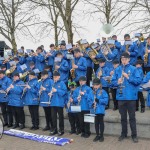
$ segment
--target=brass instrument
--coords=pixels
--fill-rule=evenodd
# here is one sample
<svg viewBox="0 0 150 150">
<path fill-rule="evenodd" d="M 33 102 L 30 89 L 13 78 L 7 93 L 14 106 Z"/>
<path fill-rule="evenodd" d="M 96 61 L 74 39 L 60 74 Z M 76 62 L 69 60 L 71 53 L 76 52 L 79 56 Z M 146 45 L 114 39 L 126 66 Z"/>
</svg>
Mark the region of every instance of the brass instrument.
<svg viewBox="0 0 150 150">
<path fill-rule="evenodd" d="M 9 69 L 7 69 L 5 74 L 8 75 L 12 74 L 15 70 L 16 69 L 15 66 L 13 66 Z"/>
<path fill-rule="evenodd" d="M 18 56 L 21 57 L 25 56 L 25 54 L 23 53 L 18 53 Z"/>
<path fill-rule="evenodd" d="M 101 52 L 106 60 L 106 61 L 111 62 L 113 60 L 109 60 L 107 56 L 109 52 L 110 53 L 112 54 L 112 52 L 110 48 L 107 43 L 103 43 L 101 46 Z"/>
<path fill-rule="evenodd" d="M 73 67 L 70 71 L 70 73 L 73 80 L 75 77 L 75 69 Z M 72 61 L 72 67 L 74 64 L 74 59 L 70 60 Z"/>
<path fill-rule="evenodd" d="M 85 52 L 85 48 L 83 44 L 81 44 L 81 41 L 82 39 L 78 40 L 76 43 L 78 44 L 80 51 Z"/>
<path fill-rule="evenodd" d="M 148 41 L 146 44 L 146 50 L 144 56 L 144 63 L 147 64 L 148 62 Z"/>
<path fill-rule="evenodd" d="M 27 71 L 25 72 L 21 74 L 20 73 L 20 78 L 21 80 L 25 80 L 26 77 L 29 73 L 29 71 Z"/>
<path fill-rule="evenodd" d="M 87 52 L 86 52 L 91 59 L 94 63 L 95 64 L 99 64 L 99 61 L 96 59 L 91 57 L 94 56 L 96 57 L 97 53 L 98 54 L 97 50 L 92 47 L 92 46 L 94 43 L 94 42 L 90 44 L 89 47 L 91 50 L 90 50 Z"/>
<path fill-rule="evenodd" d="M 146 41 L 145 40 L 144 36 L 143 35 L 139 37 L 139 41 L 142 42 Z"/>
<path fill-rule="evenodd" d="M 127 52 L 128 54 L 129 45 L 126 45 L 126 49 L 125 52 Z"/>
</svg>

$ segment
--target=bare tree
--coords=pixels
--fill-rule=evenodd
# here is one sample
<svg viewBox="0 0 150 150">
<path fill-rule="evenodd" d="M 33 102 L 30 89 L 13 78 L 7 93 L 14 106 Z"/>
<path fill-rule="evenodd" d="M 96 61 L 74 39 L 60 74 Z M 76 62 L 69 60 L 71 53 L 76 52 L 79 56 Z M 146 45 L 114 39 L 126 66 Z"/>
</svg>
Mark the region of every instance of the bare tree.
<svg viewBox="0 0 150 150">
<path fill-rule="evenodd" d="M 136 4 L 136 0 L 133 2 L 130 0 L 85 0 L 86 4 L 90 4 L 91 6 L 92 7 L 93 5 L 93 10 L 91 7 L 91 11 L 88 10 L 90 14 L 91 13 L 99 13 L 100 19 L 101 23 L 106 24 L 106 23 L 108 24 L 109 23 L 113 25 L 114 27 L 118 25 L 130 14 L 132 10 L 135 6 Z"/>
<path fill-rule="evenodd" d="M 35 17 L 34 13 L 31 12 L 31 9 L 33 12 L 34 8 L 31 8 L 28 1 L 26 0 L 0 0 L 0 34 L 4 36 L 11 44 L 15 54 L 17 50 L 17 45 L 16 41 L 17 31 L 20 35 L 20 33 L 26 35 L 27 33 L 31 34 L 30 29 L 27 27 L 31 25 L 31 24 L 28 23 L 32 21 L 32 25 L 34 23 Z"/>
</svg>

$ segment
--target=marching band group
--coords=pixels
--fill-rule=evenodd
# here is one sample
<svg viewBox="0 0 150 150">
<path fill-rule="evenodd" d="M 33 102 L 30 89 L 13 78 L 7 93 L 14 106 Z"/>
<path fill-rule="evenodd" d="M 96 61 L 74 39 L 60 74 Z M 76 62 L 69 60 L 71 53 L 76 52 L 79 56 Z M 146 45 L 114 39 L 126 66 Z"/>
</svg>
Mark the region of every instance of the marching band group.
<svg viewBox="0 0 150 150">
<path fill-rule="evenodd" d="M 140 85 L 148 83 L 150 79 L 150 35 L 145 40 L 141 32 L 135 35 L 138 41 L 132 42 L 129 34 L 124 34 L 124 46 L 119 42 L 116 35 L 112 35 L 111 39 L 102 38 L 102 44 L 99 40 L 95 43 L 89 44 L 86 39 L 78 41 L 76 45 L 66 44 L 65 41 L 61 41 L 58 48 L 53 44 L 50 45 L 50 49 L 47 53 L 42 45 L 36 49 L 36 53 L 32 50 L 24 51 L 24 47 L 18 50 L 16 55 L 9 53 L 9 57 L 3 61 L 0 61 L 1 68 L 0 73 L 0 104 L 4 122 L 4 126 L 12 127 L 13 129 L 18 128 L 22 129 L 25 128 L 25 121 L 24 106 L 28 106 L 32 122 L 31 130 L 35 130 L 39 129 L 39 106 L 43 107 L 46 121 L 46 125 L 43 131 L 50 130 L 50 135 L 58 134 L 60 136 L 64 134 L 64 109 L 65 107 L 68 114 L 71 129 L 70 134 L 81 134 L 81 137 L 87 138 L 91 135 L 90 128 L 90 123 L 84 121 L 84 117 L 88 114 L 95 114 L 95 124 L 96 136 L 93 141 L 104 141 L 104 120 L 105 110 L 109 108 L 110 99 L 109 94 L 111 92 L 114 105 L 113 111 L 118 109 L 121 116 L 121 122 L 122 130 L 121 135 L 118 140 L 121 141 L 127 137 L 127 113 L 128 111 L 132 138 L 133 142 L 138 142 L 136 126 L 136 120 L 135 113 L 139 108 L 139 99 L 141 104 L 141 113 L 145 113 L 145 102 L 142 91 L 143 90 Z M 143 88 L 148 91 L 147 100 L 147 106 L 150 106 L 149 98 L 150 88 Z M 57 114 L 59 117 L 59 126 L 57 126 Z"/>
</svg>

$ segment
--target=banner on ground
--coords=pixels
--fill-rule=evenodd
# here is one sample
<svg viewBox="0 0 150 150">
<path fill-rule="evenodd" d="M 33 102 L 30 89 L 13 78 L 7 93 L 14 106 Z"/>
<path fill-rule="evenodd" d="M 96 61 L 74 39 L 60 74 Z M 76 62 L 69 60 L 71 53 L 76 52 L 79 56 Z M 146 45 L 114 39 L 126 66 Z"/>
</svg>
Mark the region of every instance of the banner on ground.
<svg viewBox="0 0 150 150">
<path fill-rule="evenodd" d="M 56 145 L 63 146 L 63 145 L 71 143 L 73 141 L 72 139 L 64 138 L 53 137 L 53 136 L 40 135 L 28 132 L 21 131 L 13 129 L 11 129 L 7 131 L 4 131 L 4 134 L 8 135 L 22 138 L 31 140 L 39 142 L 48 143 Z"/>
</svg>

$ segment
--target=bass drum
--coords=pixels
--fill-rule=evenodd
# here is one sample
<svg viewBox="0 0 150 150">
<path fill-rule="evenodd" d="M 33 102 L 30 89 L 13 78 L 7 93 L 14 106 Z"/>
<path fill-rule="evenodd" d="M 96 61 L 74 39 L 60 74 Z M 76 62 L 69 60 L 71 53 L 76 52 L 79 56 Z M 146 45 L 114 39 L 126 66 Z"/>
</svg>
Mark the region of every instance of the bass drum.
<svg viewBox="0 0 150 150">
<path fill-rule="evenodd" d="M 0 119 L 0 140 L 2 137 L 4 128 L 3 127 L 3 122 L 1 116 Z"/>
</svg>

